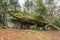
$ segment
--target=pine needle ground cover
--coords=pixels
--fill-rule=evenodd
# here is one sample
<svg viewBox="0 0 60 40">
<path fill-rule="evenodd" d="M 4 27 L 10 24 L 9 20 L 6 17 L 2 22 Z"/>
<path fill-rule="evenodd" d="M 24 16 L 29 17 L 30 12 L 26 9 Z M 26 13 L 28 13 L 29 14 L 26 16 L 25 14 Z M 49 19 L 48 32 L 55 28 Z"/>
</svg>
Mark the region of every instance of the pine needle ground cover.
<svg viewBox="0 0 60 40">
<path fill-rule="evenodd" d="M 0 40 L 60 40 L 60 31 L 39 31 L 31 30 L 19 29 L 13 29 L 9 28 L 11 29 L 0 29 Z"/>
</svg>

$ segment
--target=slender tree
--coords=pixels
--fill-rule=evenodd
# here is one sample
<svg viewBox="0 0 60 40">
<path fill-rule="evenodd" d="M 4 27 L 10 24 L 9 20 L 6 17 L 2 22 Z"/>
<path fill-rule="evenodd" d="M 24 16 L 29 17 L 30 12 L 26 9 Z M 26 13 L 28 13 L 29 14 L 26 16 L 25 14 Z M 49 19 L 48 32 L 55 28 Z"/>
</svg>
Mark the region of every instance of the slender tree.
<svg viewBox="0 0 60 40">
<path fill-rule="evenodd" d="M 12 11 L 16 11 L 20 10 L 20 7 L 17 0 L 0 0 L 0 11 L 2 12 L 0 12 L 2 15 L 3 25 L 5 29 L 7 26 L 7 13 L 10 13 L 7 11 L 11 10 Z"/>
</svg>

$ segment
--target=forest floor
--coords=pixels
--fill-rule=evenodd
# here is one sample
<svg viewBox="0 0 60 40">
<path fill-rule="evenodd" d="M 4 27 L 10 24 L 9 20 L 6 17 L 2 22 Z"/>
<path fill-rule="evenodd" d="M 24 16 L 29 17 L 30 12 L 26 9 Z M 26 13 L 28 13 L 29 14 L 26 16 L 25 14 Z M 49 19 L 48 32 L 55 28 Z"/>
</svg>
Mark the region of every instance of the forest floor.
<svg viewBox="0 0 60 40">
<path fill-rule="evenodd" d="M 60 40 L 60 31 L 37 31 L 33 30 L 21 29 L 17 29 L 9 28 L 7 29 L 0 29 L 0 40 Z"/>
</svg>

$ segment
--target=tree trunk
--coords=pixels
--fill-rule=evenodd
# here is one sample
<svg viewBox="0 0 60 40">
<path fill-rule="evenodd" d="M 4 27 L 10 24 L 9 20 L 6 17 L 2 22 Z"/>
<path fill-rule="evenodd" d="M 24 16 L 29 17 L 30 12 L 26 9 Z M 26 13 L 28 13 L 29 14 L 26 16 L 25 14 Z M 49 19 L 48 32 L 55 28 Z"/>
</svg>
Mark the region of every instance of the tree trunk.
<svg viewBox="0 0 60 40">
<path fill-rule="evenodd" d="M 7 28 L 7 24 L 6 13 L 2 13 L 3 17 L 2 15 L 3 20 L 2 18 L 3 22 L 3 28 Z"/>
</svg>

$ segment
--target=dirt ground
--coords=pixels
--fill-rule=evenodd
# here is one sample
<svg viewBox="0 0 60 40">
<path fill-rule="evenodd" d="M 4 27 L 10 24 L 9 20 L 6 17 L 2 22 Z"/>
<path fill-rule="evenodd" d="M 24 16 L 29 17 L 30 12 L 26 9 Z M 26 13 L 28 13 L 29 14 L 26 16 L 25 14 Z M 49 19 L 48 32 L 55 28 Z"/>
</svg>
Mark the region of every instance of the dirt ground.
<svg viewBox="0 0 60 40">
<path fill-rule="evenodd" d="M 14 29 L 11 28 L 7 29 L 0 29 L 0 40 L 60 40 L 60 31 L 37 31 L 24 29 Z"/>
</svg>

